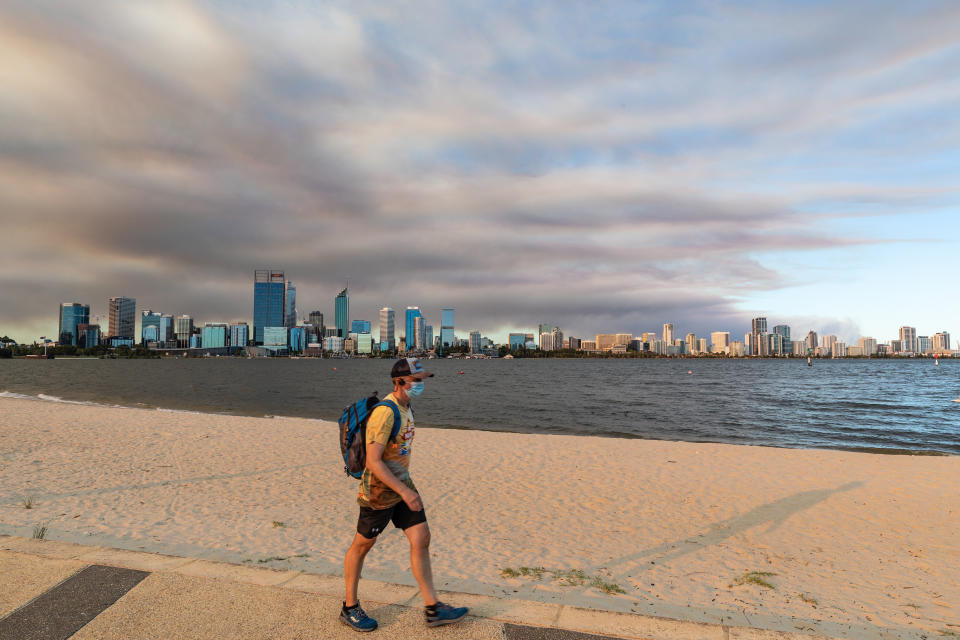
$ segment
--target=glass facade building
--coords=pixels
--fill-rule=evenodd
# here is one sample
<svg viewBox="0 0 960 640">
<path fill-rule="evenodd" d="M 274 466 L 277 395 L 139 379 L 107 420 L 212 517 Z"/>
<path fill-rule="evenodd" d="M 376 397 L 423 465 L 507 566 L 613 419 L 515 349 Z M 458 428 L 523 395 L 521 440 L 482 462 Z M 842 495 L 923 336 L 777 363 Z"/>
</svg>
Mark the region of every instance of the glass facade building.
<svg viewBox="0 0 960 640">
<path fill-rule="evenodd" d="M 441 323 L 440 338 L 441 348 L 446 347 L 450 347 L 454 345 L 454 328 L 455 308 L 441 308 Z"/>
<path fill-rule="evenodd" d="M 113 297 L 109 299 L 109 329 L 111 336 L 133 340 L 135 337 L 135 317 L 136 299 L 124 297 L 120 297 Z"/>
<path fill-rule="evenodd" d="M 352 320 L 351 326 L 350 333 L 355 333 L 359 334 L 364 333 L 371 333 L 371 322 L 362 320 Z"/>
<path fill-rule="evenodd" d="M 384 307 L 380 309 L 380 348 L 382 352 L 391 351 L 395 346 L 395 311 L 389 307 Z"/>
<path fill-rule="evenodd" d="M 286 305 L 286 283 L 283 271 L 273 270 L 256 270 L 254 284 L 253 340 L 255 344 L 265 344 L 264 331 L 265 327 L 285 327 L 284 321 Z"/>
<path fill-rule="evenodd" d="M 243 348 L 247 346 L 249 339 L 249 326 L 244 322 L 230 324 L 230 344 L 232 347 Z"/>
<path fill-rule="evenodd" d="M 286 286 L 286 292 L 284 316 L 284 326 L 291 328 L 296 327 L 296 288 L 292 282 L 287 281 Z"/>
<path fill-rule="evenodd" d="M 143 343 L 160 341 L 161 332 L 160 327 L 163 314 L 149 310 L 143 310 L 141 314 L 141 342 Z"/>
<path fill-rule="evenodd" d="M 348 290 L 346 287 L 335 297 L 335 326 L 339 332 L 339 337 L 346 338 L 349 332 L 348 321 L 349 323 L 349 299 Z"/>
<path fill-rule="evenodd" d="M 62 303 L 60 309 L 58 342 L 62 345 L 78 346 L 79 332 L 78 325 L 85 324 L 89 324 L 89 305 L 77 303 Z"/>
<path fill-rule="evenodd" d="M 187 348 L 194 329 L 193 317 L 187 315 L 176 316 L 175 323 L 175 332 L 178 348 Z"/>
<path fill-rule="evenodd" d="M 280 346 L 284 347 L 288 346 L 288 330 L 285 326 L 263 327 L 263 346 Z"/>
<path fill-rule="evenodd" d="M 422 318 L 420 307 L 407 307 L 405 315 L 405 342 L 407 350 L 413 350 L 416 346 L 416 335 L 415 318 Z"/>
<path fill-rule="evenodd" d="M 80 324 L 78 327 L 78 342 L 77 346 L 86 348 L 97 347 L 100 343 L 100 327 L 96 324 Z"/>
<path fill-rule="evenodd" d="M 203 348 L 220 348 L 228 346 L 227 342 L 229 331 L 228 325 L 217 323 L 207 323 L 202 330 L 201 340 Z"/>
<path fill-rule="evenodd" d="M 289 330 L 289 348 L 291 352 L 303 352 L 309 342 L 312 327 L 308 326 L 301 326 L 299 327 L 294 327 Z"/>
</svg>

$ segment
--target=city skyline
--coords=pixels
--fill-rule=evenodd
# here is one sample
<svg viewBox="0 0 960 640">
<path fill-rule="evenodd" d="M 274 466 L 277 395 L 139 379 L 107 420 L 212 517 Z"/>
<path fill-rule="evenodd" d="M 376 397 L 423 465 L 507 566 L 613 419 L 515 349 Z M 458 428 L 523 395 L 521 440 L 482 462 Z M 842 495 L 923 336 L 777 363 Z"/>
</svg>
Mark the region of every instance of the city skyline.
<svg viewBox="0 0 960 640">
<path fill-rule="evenodd" d="M 384 304 L 399 311 L 419 305 L 437 335 L 444 305 L 456 306 L 460 336 L 475 328 L 496 337 L 549 318 L 571 336 L 608 331 L 646 332 L 672 321 L 679 336 L 727 331 L 740 338 L 753 318 L 844 337 L 891 339 L 906 321 L 923 336 L 950 329 L 960 318 L 960 299 L 951 294 L 950 264 L 960 245 L 954 231 L 960 194 L 955 184 L 960 114 L 955 108 L 959 4 L 945 2 L 727 3 L 520 5 L 442 3 L 411 22 L 403 9 L 362 3 L 284 3 L 258 7 L 191 1 L 138 5 L 110 0 L 94 5 L 15 0 L 0 8 L 0 206 L 5 244 L 0 261 L 0 333 L 25 342 L 59 330 L 52 306 L 75 301 L 91 305 L 91 319 L 108 314 L 101 301 L 123 294 L 143 308 L 221 322 L 250 317 L 249 271 L 261 265 L 283 265 L 293 284 L 301 318 L 314 309 L 336 314 L 326 301 L 350 279 L 352 316 L 373 321 Z"/>
</svg>

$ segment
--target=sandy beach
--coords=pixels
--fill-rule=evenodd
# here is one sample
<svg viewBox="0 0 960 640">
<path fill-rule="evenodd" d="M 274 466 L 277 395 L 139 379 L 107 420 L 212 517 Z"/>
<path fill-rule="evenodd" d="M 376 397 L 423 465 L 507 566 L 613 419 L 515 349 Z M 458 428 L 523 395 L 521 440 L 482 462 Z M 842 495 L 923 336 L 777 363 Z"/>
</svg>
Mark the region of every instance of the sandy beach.
<svg viewBox="0 0 960 640">
<path fill-rule="evenodd" d="M 433 535 L 434 570 L 439 588 L 694 620 L 862 637 L 960 634 L 960 457 L 910 456 L 550 435 L 531 435 L 417 428 L 411 471 L 424 499 Z M 0 397 L 0 533 L 28 536 L 41 524 L 51 539 L 341 575 L 343 554 L 354 532 L 356 482 L 343 474 L 335 423 L 300 419 L 254 418 L 73 404 Z M 412 585 L 405 538 L 390 528 L 367 559 L 364 577 Z"/>
</svg>

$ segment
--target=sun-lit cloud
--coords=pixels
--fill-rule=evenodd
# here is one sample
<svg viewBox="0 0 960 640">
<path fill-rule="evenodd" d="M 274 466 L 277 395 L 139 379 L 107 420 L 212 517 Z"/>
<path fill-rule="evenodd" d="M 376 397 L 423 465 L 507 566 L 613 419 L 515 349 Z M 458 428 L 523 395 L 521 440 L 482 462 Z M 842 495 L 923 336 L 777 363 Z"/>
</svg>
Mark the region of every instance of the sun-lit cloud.
<svg viewBox="0 0 960 640">
<path fill-rule="evenodd" d="M 360 2 L 245 5 L 181 1 L 152 3 L 8 2 L 0 12 L 0 191 L 4 246 L 0 267 L 0 333 L 31 340 L 38 327 L 55 325 L 60 301 L 88 302 L 100 314 L 113 294 L 136 297 L 140 306 L 214 322 L 251 318 L 253 269 L 279 266 L 297 285 L 301 313 L 332 310 L 332 297 L 349 278 L 355 317 L 374 319 L 377 307 L 420 305 L 434 322 L 441 306 L 456 305 L 459 327 L 494 333 L 550 321 L 577 336 L 603 331 L 646 331 L 670 320 L 687 331 L 742 330 L 753 313 L 775 314 L 762 297 L 823 278 L 863 247 L 885 246 L 892 256 L 911 250 L 888 224 L 854 230 L 842 220 L 884 217 L 901 224 L 918 209 L 952 215 L 960 195 L 955 183 L 960 51 L 954 29 L 960 10 L 954 3 L 726 4 L 525 4 L 428 2 L 399 6 Z M 861 319 L 854 298 L 795 317 L 856 332 Z M 790 271 L 777 264 L 781 253 L 832 254 L 821 270 Z"/>
</svg>

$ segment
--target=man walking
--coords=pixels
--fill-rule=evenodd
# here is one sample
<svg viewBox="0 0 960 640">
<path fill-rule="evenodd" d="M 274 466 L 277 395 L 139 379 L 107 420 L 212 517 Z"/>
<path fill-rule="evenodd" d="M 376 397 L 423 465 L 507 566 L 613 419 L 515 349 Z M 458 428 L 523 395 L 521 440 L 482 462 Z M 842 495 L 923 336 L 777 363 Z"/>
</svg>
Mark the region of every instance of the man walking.
<svg viewBox="0 0 960 640">
<path fill-rule="evenodd" d="M 423 392 L 425 379 L 434 375 L 425 371 L 417 358 L 403 358 L 392 367 L 393 392 L 384 398 L 384 402 L 392 402 L 400 413 L 400 426 L 396 436 L 392 436 L 395 414 L 390 407 L 375 407 L 368 420 L 366 430 L 366 467 L 361 478 L 358 499 L 360 510 L 356 533 L 344 561 L 346 596 L 340 616 L 341 621 L 358 631 L 372 631 L 377 628 L 377 622 L 366 614 L 360 606 L 357 591 L 365 557 L 375 544 L 377 537 L 390 522 L 403 531 L 409 540 L 411 568 L 424 601 L 426 625 L 436 626 L 458 622 L 467 614 L 467 607 L 453 607 L 438 601 L 434 587 L 429 552 L 430 534 L 421 498 L 409 474 L 409 467 L 414 436 L 414 419 L 411 400 Z"/>
</svg>

